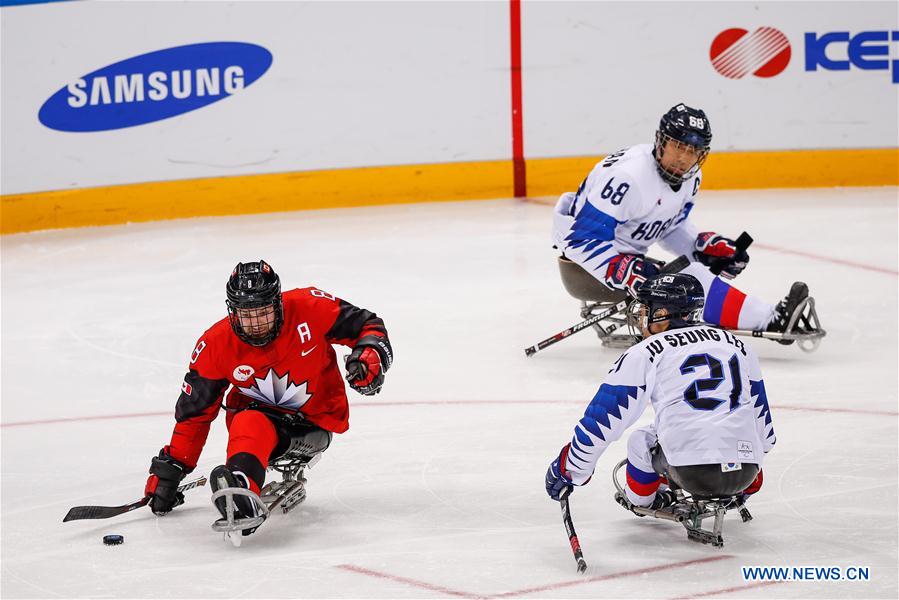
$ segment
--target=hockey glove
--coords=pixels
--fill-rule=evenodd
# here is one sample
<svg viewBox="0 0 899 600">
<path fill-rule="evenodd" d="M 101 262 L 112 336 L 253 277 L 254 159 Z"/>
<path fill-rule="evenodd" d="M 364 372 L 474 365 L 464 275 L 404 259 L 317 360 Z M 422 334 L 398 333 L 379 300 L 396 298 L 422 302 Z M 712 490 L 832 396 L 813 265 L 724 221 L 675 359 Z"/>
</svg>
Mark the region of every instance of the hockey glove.
<svg viewBox="0 0 899 600">
<path fill-rule="evenodd" d="M 157 457 L 152 458 L 149 471 L 150 475 L 145 485 L 145 496 L 151 496 L 149 505 L 154 514 L 161 516 L 166 514 L 184 502 L 183 494 L 177 491 L 178 486 L 188 470 L 183 464 L 168 455 L 167 448 L 163 448 Z"/>
<path fill-rule="evenodd" d="M 612 288 L 627 291 L 632 297 L 636 297 L 636 292 L 646 279 L 658 273 L 658 267 L 646 261 L 640 255 L 624 254 L 618 254 L 609 261 L 605 277 L 605 284 Z"/>
<path fill-rule="evenodd" d="M 345 365 L 346 369 L 346 379 L 350 386 L 362 395 L 374 395 L 379 393 L 384 381 L 384 373 L 390 365 L 389 360 L 392 354 L 388 339 L 377 336 L 364 336 L 356 345 L 353 351 L 346 359 Z M 386 365 L 382 358 L 382 354 L 387 360 Z"/>
<path fill-rule="evenodd" d="M 571 444 L 567 444 L 562 450 L 559 455 L 550 465 L 546 473 L 545 484 L 546 490 L 551 499 L 558 501 L 560 500 L 560 495 L 564 489 L 573 490 L 573 484 L 565 469 L 567 455 Z"/>
<path fill-rule="evenodd" d="M 721 270 L 720 276 L 727 279 L 732 279 L 741 273 L 748 264 L 749 256 L 745 250 L 739 252 L 734 241 L 713 232 L 703 232 L 698 235 L 695 244 L 694 259 L 711 268 L 718 266 Z"/>
</svg>

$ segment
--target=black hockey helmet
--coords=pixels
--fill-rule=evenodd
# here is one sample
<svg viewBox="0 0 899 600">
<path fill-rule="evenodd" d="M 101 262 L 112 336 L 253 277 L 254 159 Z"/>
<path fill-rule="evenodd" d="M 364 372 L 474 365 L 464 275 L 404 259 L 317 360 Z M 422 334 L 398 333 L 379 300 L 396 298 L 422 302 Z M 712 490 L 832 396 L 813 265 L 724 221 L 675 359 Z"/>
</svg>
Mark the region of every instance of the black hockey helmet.
<svg viewBox="0 0 899 600">
<path fill-rule="evenodd" d="M 659 274 L 647 279 L 637 290 L 636 298 L 629 308 L 629 323 L 632 333 L 640 339 L 644 338 L 641 332 L 651 324 L 668 320 L 670 329 L 691 326 L 701 322 L 704 303 L 704 291 L 700 282 L 692 275 L 681 273 Z"/>
<path fill-rule="evenodd" d="M 228 308 L 231 327 L 240 339 L 250 345 L 259 347 L 268 344 L 278 336 L 283 324 L 283 306 L 281 292 L 280 278 L 268 263 L 261 260 L 257 262 L 240 263 L 233 269 L 226 286 L 226 304 Z M 252 322 L 254 328 L 259 327 L 262 332 L 246 331 L 237 310 L 254 309 L 262 309 L 273 306 L 273 311 L 259 311 L 267 314 L 245 316 Z"/>
<path fill-rule="evenodd" d="M 676 185 L 694 176 L 706 159 L 708 155 L 712 138 L 712 133 L 709 121 L 703 110 L 690 107 L 680 102 L 662 116 L 655 138 L 655 147 L 654 154 L 660 176 L 669 184 Z M 661 160 L 668 140 L 694 148 L 698 158 L 695 164 L 683 174 L 674 173 L 662 167 Z"/>
</svg>

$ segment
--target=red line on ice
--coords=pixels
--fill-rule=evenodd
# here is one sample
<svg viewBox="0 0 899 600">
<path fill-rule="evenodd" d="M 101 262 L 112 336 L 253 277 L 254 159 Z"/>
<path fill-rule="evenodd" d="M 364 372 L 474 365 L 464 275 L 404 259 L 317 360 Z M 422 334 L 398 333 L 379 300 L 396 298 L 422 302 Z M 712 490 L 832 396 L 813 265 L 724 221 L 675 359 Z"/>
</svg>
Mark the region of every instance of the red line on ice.
<svg viewBox="0 0 899 600">
<path fill-rule="evenodd" d="M 877 272 L 893 275 L 899 275 L 899 271 L 892 269 L 841 259 L 803 251 L 789 249 L 761 243 L 755 243 L 754 247 L 772 251 L 804 257 L 820 261 L 826 262 Z"/>
<path fill-rule="evenodd" d="M 351 408 L 376 407 L 460 405 L 513 405 L 586 404 L 586 401 L 580 399 L 555 401 L 551 400 L 437 400 L 433 401 L 351 402 Z M 109 420 L 150 417 L 173 416 L 173 411 L 70 417 L 41 420 L 35 420 L 1 423 L 0 428 L 12 427 L 42 425 L 99 420 Z M 833 413 L 841 413 L 862 415 L 899 416 L 899 412 L 842 408 L 811 407 L 788 405 L 772 405 L 775 412 L 780 410 L 808 412 Z"/>
<path fill-rule="evenodd" d="M 145 417 L 166 416 L 174 416 L 174 411 L 166 411 L 164 412 L 153 412 L 125 414 L 102 415 L 73 417 L 66 417 L 42 420 L 34 420 L 4 423 L 0 424 L 2 428 L 10 427 L 53 424 L 59 423 L 76 422 L 96 420 L 108 420 Z"/>
<path fill-rule="evenodd" d="M 383 402 L 374 401 L 368 402 L 351 402 L 351 407 L 402 406 L 464 405 L 501 405 L 532 404 L 536 405 L 557 404 L 570 404 L 585 405 L 589 402 L 583 399 L 565 400 L 474 400 L 446 400 L 424 401 L 405 401 Z M 899 411 L 887 411 L 841 408 L 812 407 L 772 404 L 773 411 L 784 410 L 831 413 L 842 413 L 868 415 L 899 416 Z"/>
<path fill-rule="evenodd" d="M 790 249 L 762 243 L 754 243 L 752 247 L 786 254 L 790 254 L 824 262 L 876 272 L 882 273 L 890 275 L 899 276 L 899 270 L 846 260 L 814 253 Z M 550 198 L 532 198 L 523 198 L 522 201 L 546 206 L 555 206 L 557 200 Z"/>
<path fill-rule="evenodd" d="M 486 597 L 492 599 L 519 596 L 525 594 L 552 590 L 621 578 L 658 572 L 662 571 L 734 558 L 730 555 L 718 555 L 685 561 L 660 565 L 605 575 L 581 578 L 557 583 L 511 591 Z"/>
<path fill-rule="evenodd" d="M 766 581 L 762 582 L 757 582 L 741 586 L 720 589 L 706 592 L 694 593 L 687 596 L 680 596 L 670 600 L 686 600 L 694 598 L 706 597 L 732 593 L 783 583 L 783 581 Z"/>
<path fill-rule="evenodd" d="M 413 579 L 368 569 L 354 565 L 345 564 L 335 566 L 337 568 L 355 573 L 406 584 L 421 589 L 438 592 L 449 595 L 466 598 L 480 598 L 477 594 L 449 589 L 444 587 Z"/>
<path fill-rule="evenodd" d="M 886 411 L 870 410 L 839 408 L 813 407 L 807 407 L 787 405 L 771 405 L 775 412 L 779 410 L 833 413 L 864 414 L 870 415 L 893 416 L 899 415 L 899 412 L 893 411 Z"/>
<path fill-rule="evenodd" d="M 398 576 L 353 565 L 343 564 L 335 567 L 356 573 L 406 584 L 421 589 L 438 592 L 459 597 L 493 600 L 510 597 L 516 597 L 527 594 L 555 590 L 592 583 L 652 573 L 735 558 L 730 555 L 719 555 L 659 565 L 604 575 L 582 578 L 494 594 L 483 595 L 450 589 L 414 579 Z"/>
</svg>

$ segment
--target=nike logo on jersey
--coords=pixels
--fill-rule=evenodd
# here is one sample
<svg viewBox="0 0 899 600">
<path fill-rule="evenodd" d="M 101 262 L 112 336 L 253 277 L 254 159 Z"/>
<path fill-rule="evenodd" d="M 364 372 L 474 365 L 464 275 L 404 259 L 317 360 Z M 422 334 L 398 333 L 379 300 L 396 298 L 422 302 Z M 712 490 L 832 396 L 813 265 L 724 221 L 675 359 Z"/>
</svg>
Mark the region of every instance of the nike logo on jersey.
<svg viewBox="0 0 899 600">
<path fill-rule="evenodd" d="M 301 351 L 301 356 L 304 357 L 310 353 L 316 348 L 317 348 L 317 345 L 309 349 L 304 351 Z"/>
</svg>

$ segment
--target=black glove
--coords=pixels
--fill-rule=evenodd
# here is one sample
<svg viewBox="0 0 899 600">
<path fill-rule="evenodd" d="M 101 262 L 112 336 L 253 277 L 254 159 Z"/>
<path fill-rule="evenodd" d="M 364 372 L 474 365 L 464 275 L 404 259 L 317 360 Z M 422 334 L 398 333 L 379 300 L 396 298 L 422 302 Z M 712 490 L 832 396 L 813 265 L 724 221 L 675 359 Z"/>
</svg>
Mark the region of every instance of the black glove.
<svg viewBox="0 0 899 600">
<path fill-rule="evenodd" d="M 157 515 L 163 515 L 184 502 L 183 494 L 177 491 L 178 486 L 188 470 L 184 465 L 167 454 L 166 449 L 160 450 L 159 456 L 152 458 L 149 471 L 150 475 L 145 486 L 145 496 L 150 496 L 150 508 Z"/>
<path fill-rule="evenodd" d="M 390 359 L 392 355 L 389 340 L 378 336 L 364 336 L 356 345 L 353 351 L 346 359 L 345 365 L 346 371 L 346 379 L 350 386 L 358 392 L 364 395 L 374 395 L 378 393 L 384 382 L 384 373 L 390 366 Z"/>
<path fill-rule="evenodd" d="M 739 252 L 734 241 L 714 232 L 703 232 L 698 235 L 695 244 L 694 259 L 711 268 L 720 268 L 720 276 L 727 279 L 731 279 L 742 273 L 749 261 L 749 254 L 744 250 Z"/>
</svg>

